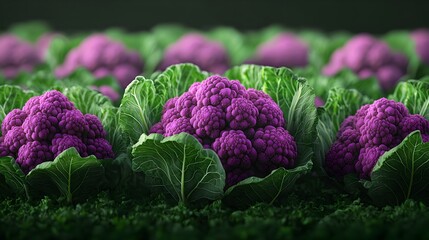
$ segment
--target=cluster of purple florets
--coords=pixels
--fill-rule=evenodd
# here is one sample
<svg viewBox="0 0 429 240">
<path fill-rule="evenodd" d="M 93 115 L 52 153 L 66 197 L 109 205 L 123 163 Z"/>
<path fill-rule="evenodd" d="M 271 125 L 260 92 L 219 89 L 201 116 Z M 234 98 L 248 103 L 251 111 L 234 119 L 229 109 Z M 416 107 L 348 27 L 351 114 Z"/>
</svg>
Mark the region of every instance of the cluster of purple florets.
<svg viewBox="0 0 429 240">
<path fill-rule="evenodd" d="M 427 29 L 420 29 L 411 33 L 411 36 L 415 43 L 415 49 L 421 61 L 427 65 L 429 65 L 429 30 Z"/>
<path fill-rule="evenodd" d="M 273 170 L 280 167 L 289 168 L 293 167 L 297 156 L 297 147 L 293 137 L 284 129 L 285 123 L 282 111 L 270 96 L 261 91 L 253 89 L 247 89 L 238 81 L 218 76 L 212 76 L 201 82 L 196 82 L 183 95 L 168 100 L 164 106 L 161 121 L 152 126 L 149 133 L 157 133 L 169 136 L 183 132 L 189 133 L 198 139 L 203 146 L 214 150 L 220 158 L 227 175 L 226 185 L 231 186 L 246 178 L 252 176 L 265 177 Z"/>
<path fill-rule="evenodd" d="M 36 48 L 29 43 L 23 41 L 12 35 L 2 35 L 0 38 L 0 73 L 4 75 L 5 77 L 10 79 L 16 77 L 18 73 L 22 71 L 31 72 L 35 67 L 41 63 L 41 59 Z"/>
<path fill-rule="evenodd" d="M 0 156 L 13 156 L 24 172 L 28 172 L 39 164 L 46 161 L 51 161 L 62 152 L 67 149 L 73 147 L 77 150 L 82 157 L 93 155 L 100 159 L 113 158 L 114 154 L 112 150 L 112 147 L 106 139 L 106 132 L 97 116 L 90 114 L 82 114 L 60 91 L 51 90 L 42 95 L 30 98 L 22 109 L 15 109 L 6 115 L 1 127 L 2 135 L 0 139 Z"/>
<path fill-rule="evenodd" d="M 334 142 L 326 156 L 325 167 L 329 174 L 336 177 L 341 177 L 347 174 L 356 173 L 363 179 L 369 178 L 373 168 L 380 157 L 387 151 L 398 145 L 407 136 L 412 132 L 416 130 L 420 130 L 424 142 L 429 142 L 429 121 L 422 116 L 417 114 L 411 115 L 402 103 L 383 98 L 376 101 L 372 104 L 365 105 L 358 110 L 355 115 L 349 117 L 344 120 L 337 135 L 337 140 Z"/>
<path fill-rule="evenodd" d="M 309 59 L 308 47 L 303 41 L 296 36 L 292 34 L 288 33 L 284 33 L 279 35 L 273 39 L 261 45 L 258 49 L 255 57 L 246 63 L 276 67 L 304 67 L 308 65 L 308 57 Z"/>
<path fill-rule="evenodd" d="M 98 34 L 94 34 L 85 39 L 78 47 L 70 51 L 64 63 L 56 69 L 55 73 L 59 78 L 63 78 L 69 75 L 77 69 L 77 68 L 82 67 L 92 72 L 96 78 L 102 78 L 108 76 L 113 76 L 117 79 L 120 86 L 124 88 L 138 75 L 142 72 L 143 64 L 139 54 L 135 52 L 129 52 L 121 43 L 113 41 L 104 35 Z"/>
<path fill-rule="evenodd" d="M 212 72 L 212 73 L 223 74 L 230 66 L 228 54 L 225 49 L 220 43 L 206 39 L 205 37 L 199 34 L 192 33 L 184 36 L 166 49 L 163 59 L 159 66 L 159 70 L 163 70 L 172 65 L 183 63 L 191 63 L 199 66 L 202 70 Z"/>
<path fill-rule="evenodd" d="M 377 78 L 381 87 L 385 90 L 389 90 L 395 87 L 400 78 L 406 74 L 407 72 L 408 61 L 405 56 L 399 53 L 394 53 L 387 44 L 367 34 L 361 34 L 350 39 L 346 45 L 334 52 L 329 63 L 323 70 L 323 74 L 330 76 L 335 75 L 343 69 L 350 69 L 358 75 L 362 79 L 373 77 Z"/>
</svg>

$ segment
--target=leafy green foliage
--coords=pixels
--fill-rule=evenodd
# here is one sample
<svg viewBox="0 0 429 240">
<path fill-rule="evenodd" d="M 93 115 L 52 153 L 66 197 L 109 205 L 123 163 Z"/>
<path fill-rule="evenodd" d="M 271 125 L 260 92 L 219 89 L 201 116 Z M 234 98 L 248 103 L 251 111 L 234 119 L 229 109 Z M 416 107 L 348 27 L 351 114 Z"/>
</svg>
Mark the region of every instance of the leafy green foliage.
<svg viewBox="0 0 429 240">
<path fill-rule="evenodd" d="M 0 86 L 0 125 L 7 114 L 11 111 L 16 108 L 22 108 L 29 98 L 30 98 L 35 95 L 33 92 L 29 91 L 25 91 L 18 87 L 14 86 L 6 85 L 2 85 L 4 86 Z"/>
<path fill-rule="evenodd" d="M 26 178 L 31 192 L 37 196 L 49 196 L 60 197 L 70 203 L 71 202 L 85 199 L 98 191 L 103 182 L 104 174 L 104 169 L 101 163 L 93 156 L 82 158 L 76 150 L 75 148 L 71 148 L 66 150 L 56 157 L 54 161 L 50 162 L 46 162 L 39 164 L 36 168 L 29 172 Z"/>
<path fill-rule="evenodd" d="M 225 172 L 219 159 L 215 152 L 204 148 L 195 138 L 190 135 L 185 133 L 180 134 L 164 138 L 161 134 L 142 135 L 139 140 L 133 147 L 132 153 L 133 157 L 133 171 L 142 172 L 147 176 L 153 179 L 150 183 L 152 187 L 164 187 L 171 196 L 178 202 L 185 204 L 203 199 L 215 200 L 220 198 L 223 194 L 223 190 L 225 183 Z"/>
<path fill-rule="evenodd" d="M 423 116 L 427 119 L 429 119 L 429 83 L 424 81 L 419 81 L 411 80 L 409 81 L 400 83 L 396 88 L 393 94 L 389 98 L 403 103 L 407 108 L 411 114 L 419 114 Z"/>
<path fill-rule="evenodd" d="M 290 192 L 298 178 L 311 171 L 312 163 L 311 161 L 303 165 L 290 170 L 282 168 L 276 169 L 269 175 L 263 178 L 253 177 L 248 178 L 229 188 L 226 192 L 223 200 L 225 204 L 238 208 L 243 208 L 251 206 L 256 202 L 263 202 L 273 204 L 277 200 L 279 196 L 285 192 Z"/>
<path fill-rule="evenodd" d="M 25 176 L 20 167 L 16 164 L 14 159 L 10 157 L 2 157 L 0 160 L 0 179 L 3 179 L 3 181 L 0 181 L 0 191 L 3 187 L 4 192 L 0 192 L 0 196 L 6 194 L 9 189 L 14 195 L 19 196 L 26 196 L 23 194 L 27 194 L 27 189 L 25 180 Z"/>
<path fill-rule="evenodd" d="M 119 126 L 123 129 L 124 133 L 128 135 L 132 143 L 137 142 L 141 134 L 147 133 L 152 125 L 160 119 L 163 105 L 169 99 L 180 95 L 187 90 L 192 83 L 204 80 L 207 75 L 203 73 L 195 66 L 191 64 L 181 64 L 172 66 L 162 73 L 157 76 L 155 80 L 146 79 L 142 77 L 138 77 L 126 88 L 119 110 Z"/>
<path fill-rule="evenodd" d="M 382 155 L 376 164 L 372 172 L 368 192 L 369 196 L 373 199 L 375 203 L 382 205 L 387 204 L 399 204 L 410 198 L 417 200 L 427 201 L 429 196 L 429 175 L 427 174 L 429 171 L 429 143 L 423 143 L 419 131 L 415 131 L 402 141 L 399 145 Z"/>
</svg>

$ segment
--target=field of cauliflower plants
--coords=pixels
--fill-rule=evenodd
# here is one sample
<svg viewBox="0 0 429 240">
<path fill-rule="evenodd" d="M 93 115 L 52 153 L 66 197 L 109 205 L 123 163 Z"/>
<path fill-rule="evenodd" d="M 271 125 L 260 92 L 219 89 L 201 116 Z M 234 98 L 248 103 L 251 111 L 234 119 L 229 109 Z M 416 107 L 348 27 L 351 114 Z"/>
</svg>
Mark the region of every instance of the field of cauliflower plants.
<svg viewBox="0 0 429 240">
<path fill-rule="evenodd" d="M 429 86 L 429 30 L 395 31 L 380 35 L 318 32 L 311 30 L 296 31 L 276 26 L 248 32 L 222 27 L 201 31 L 173 25 L 161 25 L 145 32 L 127 32 L 113 28 L 102 32 L 69 34 L 53 31 L 37 22 L 13 26 L 0 36 L 0 239 L 170 239 L 363 239 L 428 239 L 429 209 Z"/>
</svg>

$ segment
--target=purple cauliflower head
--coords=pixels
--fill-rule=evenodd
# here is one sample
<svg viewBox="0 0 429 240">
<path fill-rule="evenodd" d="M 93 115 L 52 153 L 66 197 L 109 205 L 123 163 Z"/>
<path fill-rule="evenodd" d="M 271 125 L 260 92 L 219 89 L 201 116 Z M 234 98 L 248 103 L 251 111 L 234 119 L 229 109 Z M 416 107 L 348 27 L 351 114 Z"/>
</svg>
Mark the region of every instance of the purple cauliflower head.
<svg viewBox="0 0 429 240">
<path fill-rule="evenodd" d="M 11 156 L 16 158 L 16 162 L 21 166 L 22 170 L 27 173 L 41 162 L 50 161 L 68 148 L 74 147 L 82 157 L 93 155 L 100 159 L 107 158 L 113 158 L 114 154 L 108 141 L 105 139 L 107 134 L 102 125 L 101 121 L 95 115 L 87 114 L 83 115 L 63 94 L 55 90 L 47 92 L 40 96 L 30 98 L 24 106 L 23 110 L 15 109 L 8 113 L 2 123 L 2 137 L 0 137 L 0 152 L 1 156 Z"/>
<path fill-rule="evenodd" d="M 413 131 L 420 130 L 424 142 L 429 141 L 429 121 L 422 116 L 416 114 L 411 115 L 402 103 L 382 98 L 375 101 L 371 104 L 364 105 L 357 111 L 355 115 L 350 116 L 343 121 L 337 134 L 337 138 L 325 156 L 325 168 L 328 174 L 335 177 L 340 178 L 347 174 L 354 173 L 358 174 L 361 179 L 369 179 L 373 168 L 382 155 L 399 144 Z"/>
<path fill-rule="evenodd" d="M 411 36 L 415 43 L 415 48 L 416 52 L 421 60 L 421 61 L 427 65 L 429 65 L 429 30 L 427 29 L 420 29 L 411 33 Z"/>
<path fill-rule="evenodd" d="M 400 78 L 407 73 L 407 69 L 408 61 L 404 55 L 392 51 L 387 44 L 367 34 L 361 34 L 354 37 L 347 42 L 346 45 L 334 52 L 329 63 L 323 68 L 323 74 L 329 76 L 333 76 L 343 69 L 351 69 L 359 78 L 363 79 L 371 77 L 375 77 L 379 80 L 379 85 L 386 91 L 395 87 Z"/>
<path fill-rule="evenodd" d="M 33 68 L 40 64 L 41 60 L 35 47 L 28 43 L 23 41 L 12 35 L 0 35 L 0 71 L 6 78 L 10 79 L 15 77 L 20 71 L 24 71 L 31 72 Z"/>
<path fill-rule="evenodd" d="M 193 136 L 206 148 L 214 150 L 218 155 L 226 171 L 226 186 L 229 187 L 251 176 L 265 177 L 273 170 L 280 167 L 293 168 L 297 155 L 297 147 L 293 137 L 284 129 L 285 121 L 280 107 L 266 94 L 259 90 L 251 89 L 246 90 L 240 82 L 217 76 L 212 76 L 201 82 L 192 84 L 188 91 L 177 97 L 172 98 L 165 103 L 160 122 L 156 123 L 150 128 L 149 133 L 156 133 L 169 136 L 185 132 Z"/>
<path fill-rule="evenodd" d="M 78 47 L 70 51 L 63 64 L 56 69 L 55 73 L 59 78 L 63 78 L 69 75 L 79 67 L 83 67 L 92 72 L 95 77 L 100 78 L 105 77 L 110 75 L 116 78 L 121 87 L 125 88 L 143 69 L 143 64 L 137 53 L 129 52 L 121 43 L 113 41 L 106 36 L 101 34 L 94 34 L 85 39 Z"/>
<path fill-rule="evenodd" d="M 203 70 L 219 74 L 223 74 L 229 67 L 229 58 L 227 52 L 221 44 L 217 42 L 208 40 L 203 35 L 192 33 L 184 36 L 175 43 L 169 46 L 165 52 L 163 59 L 158 68 L 162 71 L 171 65 L 183 63 L 192 63 L 198 66 Z"/>
<path fill-rule="evenodd" d="M 282 33 L 271 40 L 267 42 L 262 44 L 257 50 L 256 55 L 253 59 L 247 61 L 247 63 L 276 67 L 305 67 L 308 63 L 309 53 L 307 44 L 305 43 L 295 35 L 288 33 Z"/>
</svg>

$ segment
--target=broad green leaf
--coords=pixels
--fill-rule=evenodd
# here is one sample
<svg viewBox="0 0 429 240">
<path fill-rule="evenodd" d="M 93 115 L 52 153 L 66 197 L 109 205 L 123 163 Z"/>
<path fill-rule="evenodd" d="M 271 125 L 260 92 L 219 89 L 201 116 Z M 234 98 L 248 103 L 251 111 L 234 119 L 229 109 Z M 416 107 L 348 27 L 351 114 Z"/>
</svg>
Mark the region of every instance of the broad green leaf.
<svg viewBox="0 0 429 240">
<path fill-rule="evenodd" d="M 35 95 L 34 92 L 30 91 L 26 91 L 17 86 L 3 85 L 4 86 L 0 86 L 0 125 L 7 114 L 14 109 L 18 108 L 22 108 L 29 98 L 30 98 Z"/>
<path fill-rule="evenodd" d="M 0 184 L 5 184 L 8 186 L 1 186 L 0 189 L 8 189 L 12 191 L 16 196 L 25 196 L 25 194 L 27 194 L 25 179 L 25 175 L 24 174 L 13 158 L 9 157 L 1 157 L 0 160 L 0 178 L 4 180 L 4 182 L 3 183 L 0 179 Z M 1 193 L 0 191 L 0 195 L 3 195 L 2 191 Z"/>
<path fill-rule="evenodd" d="M 379 158 L 371 174 L 371 181 L 369 185 L 368 193 L 377 205 L 394 204 L 399 204 L 408 199 L 422 200 L 427 202 L 429 198 L 429 143 L 422 143 L 420 131 L 415 131 L 403 140 L 401 144 L 387 152 Z"/>
<path fill-rule="evenodd" d="M 82 158 L 75 148 L 70 148 L 56 157 L 54 161 L 46 162 L 40 164 L 34 169 L 29 172 L 26 179 L 33 193 L 38 196 L 44 196 L 44 195 L 64 198 L 68 202 L 85 199 L 89 196 L 96 195 L 104 179 L 104 169 L 101 163 L 93 156 Z"/>
<path fill-rule="evenodd" d="M 126 153 L 129 145 L 129 139 L 124 136 L 122 130 L 119 126 L 119 119 L 118 108 L 110 106 L 105 106 L 100 109 L 100 113 L 99 117 L 107 133 L 107 139 L 112 146 L 114 152 L 117 156 L 121 153 Z"/>
<path fill-rule="evenodd" d="M 224 203 L 232 207 L 243 208 L 250 206 L 258 202 L 263 202 L 273 204 L 279 197 L 292 189 L 297 179 L 303 175 L 309 173 L 312 167 L 312 162 L 308 161 L 305 165 L 299 166 L 293 169 L 288 169 L 280 168 L 275 170 L 269 175 L 263 178 L 253 177 L 246 179 L 231 187 L 227 190 L 223 199 Z"/>
<path fill-rule="evenodd" d="M 399 102 L 402 102 L 407 108 L 411 114 L 419 114 L 423 116 L 427 119 L 429 119 L 429 83 L 425 81 L 419 81 L 412 80 L 400 83 L 396 88 L 393 94 L 389 98 Z"/>
<path fill-rule="evenodd" d="M 132 83 L 127 86 L 119 108 L 119 126 L 126 135 L 128 136 L 132 143 L 137 142 L 141 134 L 148 133 L 151 126 L 160 119 L 162 110 L 163 96 L 157 94 L 153 81 L 138 76 Z"/>
<path fill-rule="evenodd" d="M 141 134 L 148 133 L 151 126 L 155 123 L 160 120 L 163 104 L 169 99 L 180 95 L 187 91 L 192 83 L 204 80 L 208 75 L 200 71 L 195 65 L 189 64 L 181 64 L 179 65 L 174 65 L 168 68 L 163 72 L 158 75 L 154 81 L 142 77 L 138 77 L 126 88 L 119 110 L 119 123 L 124 132 L 130 137 L 132 143 L 137 142 Z"/>
<path fill-rule="evenodd" d="M 170 196 L 178 202 L 186 204 L 204 199 L 213 200 L 221 198 L 223 194 L 223 190 L 225 183 L 225 173 L 221 163 L 216 153 L 211 150 L 205 149 L 202 146 L 195 138 L 185 132 L 174 136 L 164 138 L 162 135 L 154 134 L 149 135 L 143 134 L 138 141 L 133 147 L 132 153 L 133 157 L 132 164 L 134 171 L 141 172 L 154 180 L 147 184 L 152 184 L 151 187 L 163 187 Z"/>
<path fill-rule="evenodd" d="M 354 115 L 360 107 L 369 102 L 368 98 L 362 95 L 357 90 L 350 90 L 339 88 L 334 88 L 330 90 L 328 99 L 324 107 L 320 109 L 318 113 L 319 119 L 317 126 L 318 140 L 315 149 L 316 156 L 315 157 L 315 169 L 323 173 L 324 158 L 327 152 L 336 138 L 336 135 L 342 122 L 349 116 Z"/>
<path fill-rule="evenodd" d="M 195 82 L 200 82 L 207 78 L 207 74 L 202 72 L 198 67 L 192 64 L 181 64 L 177 65 L 173 65 L 167 68 L 165 71 L 158 75 L 154 82 L 157 93 L 163 95 L 166 101 L 171 98 L 179 96 L 189 89 L 190 86 Z"/>
<path fill-rule="evenodd" d="M 73 102 L 77 109 L 78 109 L 84 114 L 88 113 L 96 115 L 100 117 L 101 113 L 101 109 L 105 106 L 112 106 L 110 100 L 105 96 L 97 92 L 87 88 L 79 86 L 73 86 L 75 87 L 61 89 L 61 91 L 69 100 Z"/>
<path fill-rule="evenodd" d="M 286 123 L 286 127 L 296 141 L 298 148 L 298 165 L 304 164 L 313 157 L 313 145 L 317 136 L 316 130 L 317 118 L 317 112 L 314 103 L 315 96 L 312 88 L 307 83 L 305 79 L 297 77 L 292 71 L 286 68 L 276 68 L 251 65 L 243 65 L 231 69 L 226 74 L 227 78 L 240 80 L 247 88 L 254 88 L 262 90 L 271 96 L 275 102 L 279 105 L 283 112 Z"/>
</svg>

